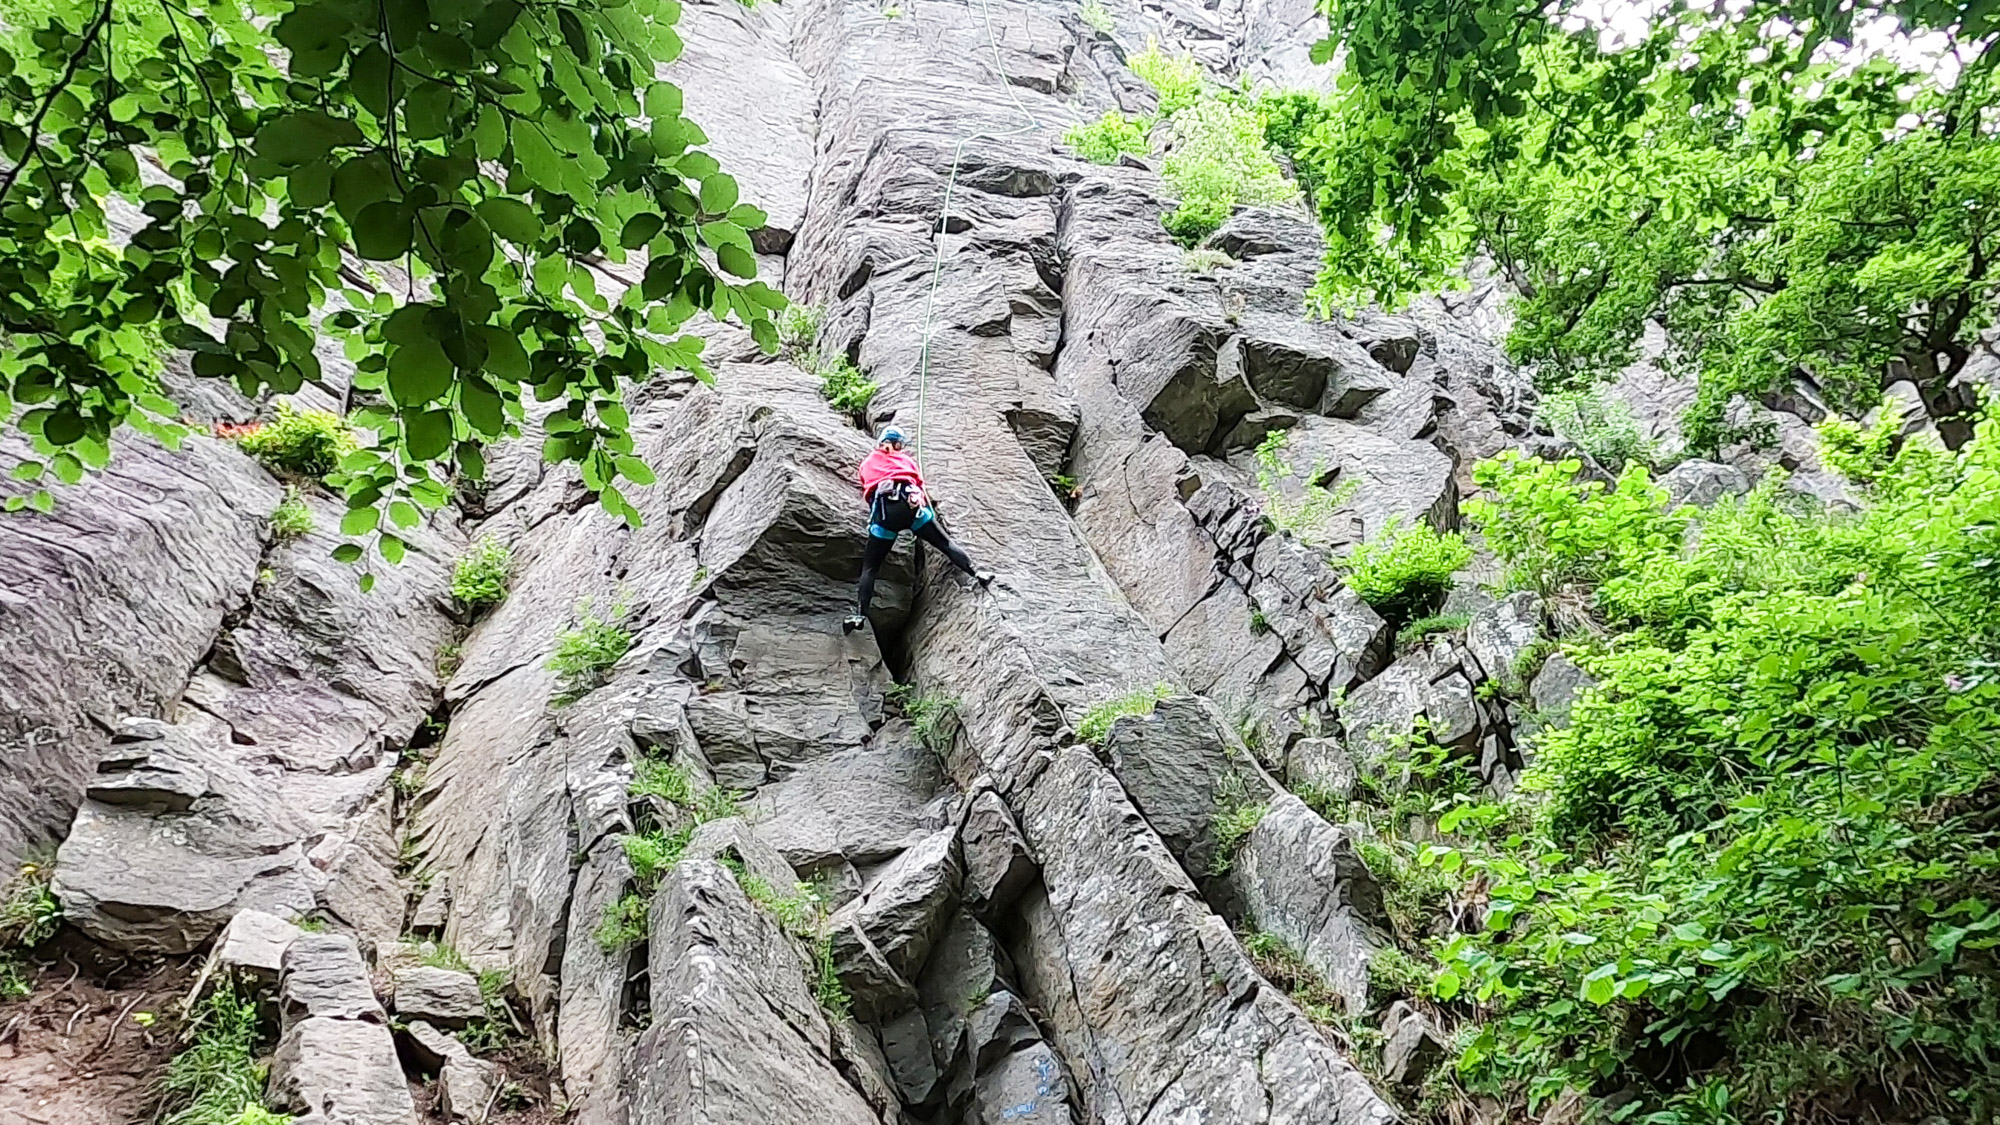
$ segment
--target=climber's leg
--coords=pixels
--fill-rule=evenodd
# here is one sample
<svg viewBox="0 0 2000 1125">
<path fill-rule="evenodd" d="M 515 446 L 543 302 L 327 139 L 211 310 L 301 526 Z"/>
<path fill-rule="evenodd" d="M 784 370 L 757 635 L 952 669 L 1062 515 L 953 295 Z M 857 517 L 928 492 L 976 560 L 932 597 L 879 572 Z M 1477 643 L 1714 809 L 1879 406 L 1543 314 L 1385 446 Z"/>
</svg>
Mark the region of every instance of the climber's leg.
<svg viewBox="0 0 2000 1125">
<path fill-rule="evenodd" d="M 914 529 L 916 537 L 936 548 L 948 558 L 957 568 L 976 579 L 982 585 L 990 584 L 994 577 L 992 573 L 978 570 L 964 551 L 953 542 L 934 518 L 921 518 Z M 931 516 L 927 509 L 925 516 Z"/>
<path fill-rule="evenodd" d="M 863 563 L 858 585 L 858 611 L 844 622 L 845 631 L 851 632 L 863 624 L 871 602 L 875 583 L 879 569 L 896 542 L 896 534 L 892 532 L 878 532 L 875 526 L 871 525 L 867 542 L 864 548 Z"/>
</svg>

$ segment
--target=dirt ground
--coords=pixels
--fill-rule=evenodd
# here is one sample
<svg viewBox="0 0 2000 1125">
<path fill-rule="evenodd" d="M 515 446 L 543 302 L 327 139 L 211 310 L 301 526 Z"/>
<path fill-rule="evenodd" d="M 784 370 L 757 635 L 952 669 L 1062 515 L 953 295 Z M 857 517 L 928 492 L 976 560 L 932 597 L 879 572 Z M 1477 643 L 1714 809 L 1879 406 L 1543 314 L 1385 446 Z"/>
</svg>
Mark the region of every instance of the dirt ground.
<svg viewBox="0 0 2000 1125">
<path fill-rule="evenodd" d="M 142 1125 L 151 1119 L 153 1083 L 175 1050 L 173 1012 L 190 982 L 192 965 L 184 962 L 92 964 L 87 952 L 51 949 L 31 968 L 32 993 L 23 999 L 0 1003 L 0 1125 Z"/>
<path fill-rule="evenodd" d="M 548 1064 L 531 1041 L 519 1041 L 486 1058 L 503 1066 L 509 1085 L 497 1100 L 487 1125 L 558 1125 L 568 1118 L 551 1102 Z M 448 1125 L 450 1119 L 441 1111 L 439 1085 L 425 1077 L 411 1082 L 411 1091 L 416 1103 L 420 1120 L 427 1125 Z M 4 1117 L 0 1117 L 0 1125 L 11 1125 Z"/>
</svg>

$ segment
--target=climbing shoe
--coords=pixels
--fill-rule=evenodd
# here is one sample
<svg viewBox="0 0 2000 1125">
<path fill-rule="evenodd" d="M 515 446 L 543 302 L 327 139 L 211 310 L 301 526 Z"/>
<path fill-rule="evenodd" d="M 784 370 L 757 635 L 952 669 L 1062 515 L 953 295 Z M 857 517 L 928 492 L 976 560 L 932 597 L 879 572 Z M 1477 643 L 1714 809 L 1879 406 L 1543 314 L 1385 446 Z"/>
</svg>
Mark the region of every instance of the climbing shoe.
<svg viewBox="0 0 2000 1125">
<path fill-rule="evenodd" d="M 983 589 L 988 588 L 997 577 L 995 573 L 989 570 L 984 570 L 975 572 L 974 577 L 977 584 Z"/>
<path fill-rule="evenodd" d="M 860 615 L 850 615 L 842 621 L 843 634 L 850 634 L 866 625 L 866 619 Z"/>
</svg>

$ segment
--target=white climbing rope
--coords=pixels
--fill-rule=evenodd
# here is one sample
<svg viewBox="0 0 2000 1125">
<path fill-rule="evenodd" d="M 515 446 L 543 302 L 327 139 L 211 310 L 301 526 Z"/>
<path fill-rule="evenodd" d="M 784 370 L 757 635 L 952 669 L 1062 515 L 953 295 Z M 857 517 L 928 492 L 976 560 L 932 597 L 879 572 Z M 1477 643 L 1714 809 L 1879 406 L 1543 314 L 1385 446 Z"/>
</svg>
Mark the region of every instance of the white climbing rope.
<svg viewBox="0 0 2000 1125">
<path fill-rule="evenodd" d="M 927 407 L 928 364 L 934 321 L 935 298 L 940 285 L 945 239 L 949 222 L 951 202 L 963 152 L 974 141 L 983 139 L 994 140 L 1014 137 L 1040 128 L 1040 123 L 1021 101 L 1005 68 L 994 31 L 990 0 L 979 0 L 988 44 L 1009 99 L 1025 121 L 1021 127 L 1001 132 L 980 131 L 966 136 L 956 145 L 944 193 L 941 214 L 934 231 L 934 264 L 925 306 L 920 345 L 919 370 L 919 406 L 914 447 L 916 464 L 921 472 Z"/>
</svg>

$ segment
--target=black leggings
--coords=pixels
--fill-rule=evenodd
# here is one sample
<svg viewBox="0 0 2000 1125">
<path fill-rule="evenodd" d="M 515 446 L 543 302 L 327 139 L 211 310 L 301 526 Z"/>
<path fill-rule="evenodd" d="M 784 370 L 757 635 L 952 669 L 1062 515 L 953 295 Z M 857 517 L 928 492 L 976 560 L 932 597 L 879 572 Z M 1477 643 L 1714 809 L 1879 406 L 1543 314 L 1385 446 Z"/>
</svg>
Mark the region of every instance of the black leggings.
<svg viewBox="0 0 2000 1125">
<path fill-rule="evenodd" d="M 865 548 L 858 592 L 858 613 L 865 616 L 869 609 L 879 568 L 897 542 L 896 538 L 881 538 L 870 533 Z M 912 532 L 916 537 L 938 549 L 959 569 L 970 575 L 976 575 L 974 565 L 964 551 L 954 544 L 934 517 Z"/>
</svg>

